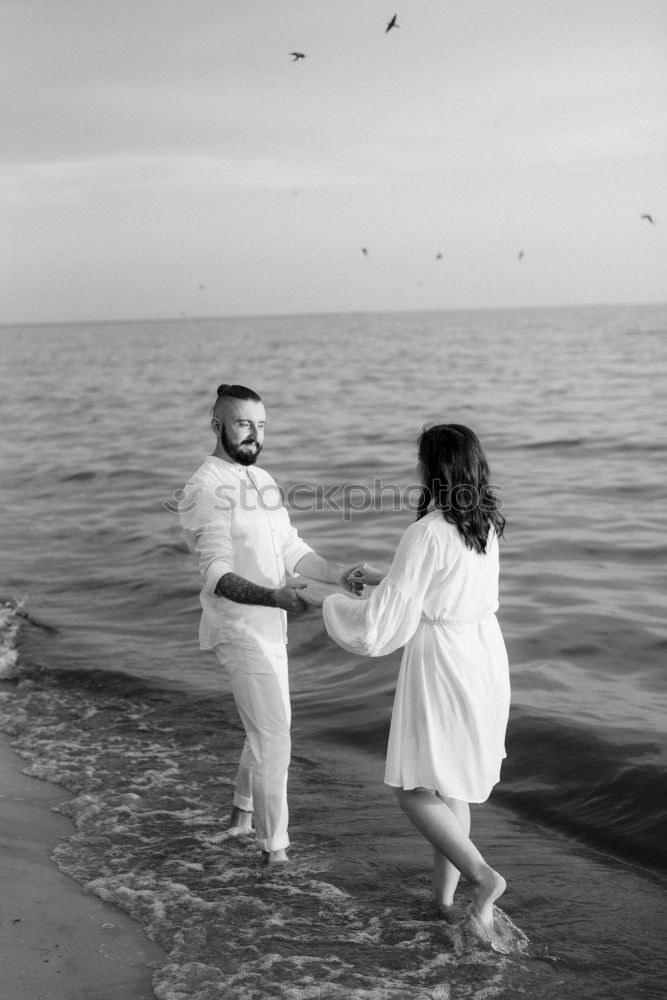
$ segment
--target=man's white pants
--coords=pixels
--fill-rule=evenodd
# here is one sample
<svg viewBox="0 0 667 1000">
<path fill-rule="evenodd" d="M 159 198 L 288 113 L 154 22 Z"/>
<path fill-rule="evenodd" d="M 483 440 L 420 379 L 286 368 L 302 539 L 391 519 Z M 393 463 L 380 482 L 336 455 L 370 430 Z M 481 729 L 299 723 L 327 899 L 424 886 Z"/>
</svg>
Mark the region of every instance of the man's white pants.
<svg viewBox="0 0 667 1000">
<path fill-rule="evenodd" d="M 253 811 L 258 846 L 265 851 L 275 851 L 289 847 L 288 833 L 287 778 L 291 752 L 290 733 L 291 715 L 286 648 L 284 644 L 258 643 L 252 646 L 218 645 L 213 648 L 218 661 L 226 668 L 235 701 L 246 733 L 246 737 L 237 774 L 233 804 L 240 809 Z"/>
</svg>

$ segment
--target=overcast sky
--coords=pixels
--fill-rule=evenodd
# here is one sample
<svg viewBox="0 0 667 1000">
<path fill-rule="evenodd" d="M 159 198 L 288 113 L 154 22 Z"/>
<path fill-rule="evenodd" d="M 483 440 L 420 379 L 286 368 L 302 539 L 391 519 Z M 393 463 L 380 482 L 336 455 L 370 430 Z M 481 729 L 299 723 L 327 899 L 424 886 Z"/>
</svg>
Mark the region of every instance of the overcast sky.
<svg viewBox="0 0 667 1000">
<path fill-rule="evenodd" d="M 663 301 L 667 298 L 667 0 L 246 0 L 0 0 L 0 322 Z M 399 28 L 385 33 L 386 23 L 397 12 Z"/>
</svg>

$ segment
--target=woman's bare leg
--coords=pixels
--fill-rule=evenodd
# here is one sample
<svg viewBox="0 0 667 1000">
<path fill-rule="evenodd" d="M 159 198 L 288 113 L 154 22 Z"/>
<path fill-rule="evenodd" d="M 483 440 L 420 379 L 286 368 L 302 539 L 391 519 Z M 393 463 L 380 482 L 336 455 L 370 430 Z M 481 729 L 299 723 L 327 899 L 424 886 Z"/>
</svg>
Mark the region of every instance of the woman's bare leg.
<svg viewBox="0 0 667 1000">
<path fill-rule="evenodd" d="M 455 814 L 449 806 L 432 792 L 420 788 L 410 790 L 394 789 L 400 806 L 416 827 L 438 852 L 446 857 L 473 885 L 473 910 L 483 925 L 493 928 L 493 903 L 505 891 L 506 885 L 504 878 L 487 864 L 473 843 L 463 831 Z"/>
<path fill-rule="evenodd" d="M 452 907 L 455 892 L 460 878 L 460 872 L 444 854 L 434 847 L 433 852 L 434 863 L 432 884 L 433 898 L 437 904 L 445 908 Z M 469 838 L 470 830 L 470 810 L 467 802 L 442 796 L 436 793 L 437 797 L 447 805 L 454 814 L 464 835 Z"/>
</svg>

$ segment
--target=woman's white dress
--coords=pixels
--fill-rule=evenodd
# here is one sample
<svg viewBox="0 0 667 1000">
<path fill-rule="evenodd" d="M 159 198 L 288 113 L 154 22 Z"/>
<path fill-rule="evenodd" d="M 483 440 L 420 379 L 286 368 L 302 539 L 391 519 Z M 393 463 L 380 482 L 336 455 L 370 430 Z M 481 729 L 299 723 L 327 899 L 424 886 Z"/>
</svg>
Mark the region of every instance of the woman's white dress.
<svg viewBox="0 0 667 1000">
<path fill-rule="evenodd" d="M 456 527 L 446 522 L 441 512 L 435 510 L 408 527 L 399 544 L 391 569 L 368 600 L 360 600 L 336 593 L 325 598 L 322 610 L 328 634 L 343 648 L 362 655 L 381 656 L 405 645 L 397 685 L 388 744 L 385 783 L 406 789 L 424 787 L 456 799 L 471 802 L 484 802 L 499 779 L 509 707 L 510 689 L 507 653 L 497 620 L 499 560 L 498 541 L 493 531 L 484 555 L 467 548 Z"/>
</svg>

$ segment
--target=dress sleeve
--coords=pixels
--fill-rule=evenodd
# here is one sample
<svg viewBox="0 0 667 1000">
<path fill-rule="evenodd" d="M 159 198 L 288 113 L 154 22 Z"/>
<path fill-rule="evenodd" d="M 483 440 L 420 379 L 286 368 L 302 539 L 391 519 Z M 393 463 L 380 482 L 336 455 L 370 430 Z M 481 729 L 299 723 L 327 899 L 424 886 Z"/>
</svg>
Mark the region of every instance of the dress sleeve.
<svg viewBox="0 0 667 1000">
<path fill-rule="evenodd" d="M 179 504 L 179 518 L 187 546 L 197 559 L 199 571 L 206 591 L 213 594 L 218 581 L 225 573 L 234 572 L 235 562 L 231 526 L 231 514 L 233 501 L 224 495 L 224 491 L 217 491 L 210 486 L 199 483 L 189 483 Z"/>
<path fill-rule="evenodd" d="M 323 604 L 324 623 L 328 633 L 342 647 L 352 652 L 369 656 L 380 656 L 390 653 L 406 644 L 417 629 L 422 612 L 423 602 L 434 572 L 439 564 L 438 544 L 430 532 L 425 530 L 416 522 L 403 535 L 388 574 L 366 601 L 335 594 L 326 597 Z"/>
</svg>

